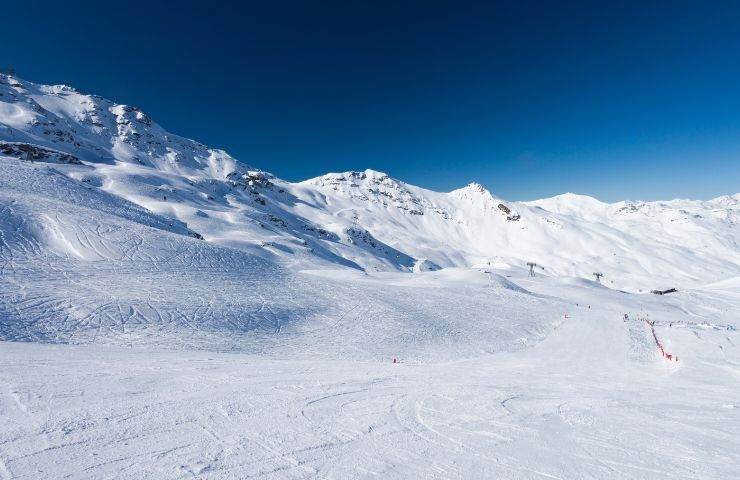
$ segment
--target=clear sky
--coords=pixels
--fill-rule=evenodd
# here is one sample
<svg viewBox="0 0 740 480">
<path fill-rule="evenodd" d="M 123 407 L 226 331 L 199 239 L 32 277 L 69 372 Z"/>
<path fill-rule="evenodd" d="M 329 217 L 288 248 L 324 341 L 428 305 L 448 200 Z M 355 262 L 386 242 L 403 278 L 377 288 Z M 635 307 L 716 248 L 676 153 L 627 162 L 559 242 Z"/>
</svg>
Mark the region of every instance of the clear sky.
<svg viewBox="0 0 740 480">
<path fill-rule="evenodd" d="M 215 2 L 4 2 L 0 8 L 0 65 L 13 66 L 20 77 L 42 83 L 62 83 L 124 103 L 138 105 L 167 130 L 224 149 L 239 159 L 289 180 L 300 180 L 332 171 L 375 169 L 428 189 L 451 190 L 475 180 L 506 199 L 535 199 L 570 191 L 606 200 L 633 199 L 707 198 L 740 191 L 740 6 L 735 2 L 609 2 L 351 2 L 336 2 L 245 2 L 229 6 Z"/>
</svg>

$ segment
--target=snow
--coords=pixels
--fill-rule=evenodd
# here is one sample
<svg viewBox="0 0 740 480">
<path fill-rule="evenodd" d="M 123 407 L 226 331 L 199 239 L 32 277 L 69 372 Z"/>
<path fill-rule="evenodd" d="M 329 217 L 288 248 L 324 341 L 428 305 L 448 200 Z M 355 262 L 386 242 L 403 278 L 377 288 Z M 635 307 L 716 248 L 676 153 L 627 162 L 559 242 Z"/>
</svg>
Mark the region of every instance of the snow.
<svg viewBox="0 0 740 480">
<path fill-rule="evenodd" d="M 0 274 L 0 478 L 370 478 L 732 478 L 740 476 L 738 313 L 740 309 L 739 194 L 706 201 L 624 202 L 610 204 L 573 193 L 531 202 L 507 202 L 475 184 L 447 193 L 415 187 L 373 170 L 331 174 L 292 184 L 196 142 L 168 133 L 139 110 L 61 86 L 42 86 L 0 74 Z M 661 358 L 648 321 L 661 345 L 679 361 Z M 670 287 L 679 291 L 658 297 L 647 292 Z M 17 145 L 35 151 L 31 163 Z M 530 278 L 527 261 L 541 265 Z M 592 279 L 595 271 L 605 273 L 600 284 Z"/>
<path fill-rule="evenodd" d="M 0 101 L 0 116 L 2 116 L 4 124 L 11 127 L 16 127 L 28 124 L 33 121 L 35 117 L 32 112 L 30 112 L 14 104 Z"/>
<path fill-rule="evenodd" d="M 657 357 L 644 322 L 624 322 L 614 310 L 617 295 L 606 289 L 597 294 L 575 285 L 567 290 L 574 298 L 594 305 L 568 308 L 568 315 L 544 341 L 515 352 L 469 356 L 464 340 L 434 347 L 454 352 L 447 361 L 410 361 L 404 356 L 413 341 L 393 352 L 402 362 L 393 365 L 390 355 L 370 360 L 350 352 L 331 351 L 325 357 L 312 350 L 317 344 L 314 337 L 288 355 L 206 352 L 110 347 L 3 343 L 0 405 L 7 425 L 0 435 L 0 454 L 8 477 L 34 472 L 40 476 L 168 478 L 242 478 L 255 475 L 270 478 L 366 478 L 379 475 L 389 478 L 732 478 L 738 475 L 740 418 L 736 412 L 738 351 L 725 330 L 657 327 L 672 352 L 681 352 L 681 361 L 674 365 Z M 338 340 L 357 341 L 357 322 L 347 320 L 351 313 L 332 327 Z M 656 317 L 669 317 L 663 310 L 686 304 L 682 301 L 650 298 L 649 307 Z M 522 282 L 526 287 L 546 292 L 563 292 L 556 280 Z M 374 304 L 361 304 L 369 319 L 377 318 Z M 705 297 L 706 307 L 721 304 L 719 297 Z"/>
</svg>

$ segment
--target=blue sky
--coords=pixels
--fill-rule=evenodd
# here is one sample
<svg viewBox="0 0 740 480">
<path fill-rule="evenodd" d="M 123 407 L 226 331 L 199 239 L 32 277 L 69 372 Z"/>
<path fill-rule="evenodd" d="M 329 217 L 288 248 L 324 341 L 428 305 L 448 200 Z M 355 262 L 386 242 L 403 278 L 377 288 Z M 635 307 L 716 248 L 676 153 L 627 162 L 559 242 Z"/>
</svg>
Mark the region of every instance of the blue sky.
<svg viewBox="0 0 740 480">
<path fill-rule="evenodd" d="M 168 130 L 226 150 L 239 159 L 290 180 L 301 180 L 327 172 L 372 168 L 426 188 L 449 191 L 475 180 L 506 199 L 532 199 L 572 191 L 610 201 L 630 199 L 708 198 L 740 190 L 740 7 L 731 3 L 639 2 L 609 6 L 606 2 L 349 2 L 249 2 L 228 6 L 212 2 L 119 2 L 39 2 L 4 3 L 0 43 L 0 64 L 14 67 L 20 77 L 43 83 L 62 83 L 121 102 L 137 105 Z"/>
</svg>

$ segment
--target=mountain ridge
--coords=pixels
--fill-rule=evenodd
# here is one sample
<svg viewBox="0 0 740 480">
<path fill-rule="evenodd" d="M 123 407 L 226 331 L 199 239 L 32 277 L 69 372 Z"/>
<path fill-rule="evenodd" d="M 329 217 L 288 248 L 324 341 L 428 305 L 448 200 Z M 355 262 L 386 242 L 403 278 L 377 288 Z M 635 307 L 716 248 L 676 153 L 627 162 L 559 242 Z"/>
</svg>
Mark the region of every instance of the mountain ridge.
<svg viewBox="0 0 740 480">
<path fill-rule="evenodd" d="M 649 283 L 686 285 L 715 282 L 740 273 L 738 221 L 740 217 L 740 194 L 724 195 L 711 200 L 627 201 L 605 203 L 588 196 L 570 193 L 526 202 L 507 202 L 475 182 L 449 192 L 437 192 L 403 182 L 376 170 L 329 173 L 299 182 L 288 182 L 221 151 L 168 132 L 138 108 L 120 104 L 61 85 L 45 86 L 0 74 L 0 155 L 49 165 L 71 179 L 133 203 L 181 225 L 181 230 L 210 242 L 235 248 L 300 269 L 337 266 L 371 270 L 412 270 L 419 265 L 438 267 L 469 267 L 475 265 L 504 265 L 523 269 L 529 261 L 544 266 L 546 274 L 590 277 L 593 271 L 603 271 L 615 287 L 636 290 L 651 288 Z"/>
</svg>

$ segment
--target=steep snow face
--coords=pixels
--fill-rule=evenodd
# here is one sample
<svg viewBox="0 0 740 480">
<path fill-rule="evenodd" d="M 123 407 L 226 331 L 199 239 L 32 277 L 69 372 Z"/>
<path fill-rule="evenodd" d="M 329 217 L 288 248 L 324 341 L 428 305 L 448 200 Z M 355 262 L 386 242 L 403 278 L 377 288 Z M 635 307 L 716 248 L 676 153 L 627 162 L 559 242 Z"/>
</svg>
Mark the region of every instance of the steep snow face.
<svg viewBox="0 0 740 480">
<path fill-rule="evenodd" d="M 70 87 L 62 85 L 39 85 L 0 73 L 0 142 L 23 143 L 65 152 L 79 159 L 99 163 L 121 162 L 157 168 L 162 171 L 185 175 L 196 175 L 204 173 L 215 178 L 224 178 L 232 172 L 246 170 L 246 166 L 241 165 L 222 150 L 208 148 L 194 141 L 169 134 L 136 107 L 117 104 L 98 96 L 82 94 Z"/>
<path fill-rule="evenodd" d="M 97 96 L 82 94 L 69 87 L 39 85 L 0 74 L 0 155 L 33 162 L 55 163 L 60 172 L 75 180 L 144 207 L 154 213 L 192 227 L 193 234 L 215 243 L 244 250 L 265 258 L 273 258 L 301 268 L 334 265 L 380 270 L 413 268 L 414 259 L 375 238 L 361 226 L 330 221 L 328 225 L 315 224 L 293 212 L 297 200 L 290 192 L 289 185 L 266 172 L 251 168 L 221 151 L 168 133 L 137 108 L 112 102 Z"/>
<path fill-rule="evenodd" d="M 245 165 L 224 152 L 168 133 L 137 108 L 118 104 L 93 95 L 82 94 L 69 87 L 39 85 L 0 74 L 0 154 L 25 161 L 53 163 L 58 172 L 89 187 L 140 206 L 160 218 L 166 218 L 207 242 L 235 248 L 300 270 L 340 266 L 375 271 L 411 271 L 424 260 L 439 267 L 525 268 L 527 262 L 537 262 L 541 274 L 591 277 L 594 272 L 603 272 L 606 286 L 637 291 L 712 283 L 740 274 L 740 234 L 738 228 L 740 193 L 707 201 L 623 202 L 608 205 L 593 198 L 570 193 L 532 202 L 508 203 L 475 183 L 446 194 L 408 185 L 374 170 L 329 174 L 299 183 L 288 183 L 266 172 Z"/>
<path fill-rule="evenodd" d="M 517 222 L 519 215 L 512 206 L 496 198 L 481 186 L 474 184 L 450 193 L 440 193 L 413 186 L 391 178 L 386 174 L 368 170 L 364 172 L 333 173 L 294 185 L 294 194 L 316 208 L 300 210 L 302 215 L 311 216 L 317 212 L 328 213 L 337 220 L 362 225 L 377 238 L 415 258 L 424 258 L 442 266 L 470 266 L 474 260 L 486 256 L 490 250 L 491 240 L 487 235 L 481 235 L 483 228 L 502 231 L 506 223 Z"/>
<path fill-rule="evenodd" d="M 385 207 L 393 207 L 411 215 L 420 215 L 424 213 L 421 211 L 423 198 L 416 195 L 403 183 L 397 180 L 390 178 L 387 174 L 368 169 L 363 172 L 331 173 L 302 183 L 314 187 L 320 191 L 333 191 L 337 197 L 346 197 L 353 200 L 358 200 L 360 204 L 368 204 Z"/>
</svg>

